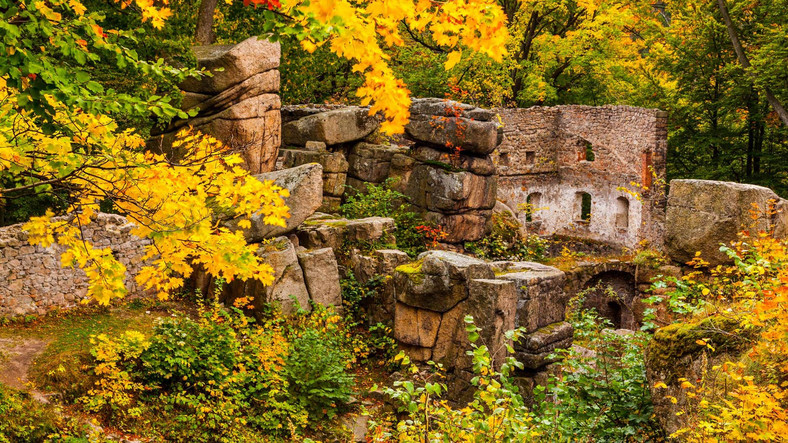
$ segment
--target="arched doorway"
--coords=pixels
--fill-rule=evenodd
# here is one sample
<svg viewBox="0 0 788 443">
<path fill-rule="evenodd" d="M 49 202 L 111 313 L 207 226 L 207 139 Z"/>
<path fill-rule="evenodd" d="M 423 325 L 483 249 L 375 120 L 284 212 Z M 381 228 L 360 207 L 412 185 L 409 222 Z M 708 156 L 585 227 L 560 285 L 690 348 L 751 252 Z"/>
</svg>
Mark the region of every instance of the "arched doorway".
<svg viewBox="0 0 788 443">
<path fill-rule="evenodd" d="M 632 310 L 632 304 L 636 294 L 636 287 L 634 275 L 623 271 L 604 271 L 593 276 L 584 286 L 585 290 L 592 289 L 586 293 L 583 307 L 587 309 L 593 308 L 603 317 L 609 319 L 613 324 L 615 328 L 638 329 Z"/>
</svg>

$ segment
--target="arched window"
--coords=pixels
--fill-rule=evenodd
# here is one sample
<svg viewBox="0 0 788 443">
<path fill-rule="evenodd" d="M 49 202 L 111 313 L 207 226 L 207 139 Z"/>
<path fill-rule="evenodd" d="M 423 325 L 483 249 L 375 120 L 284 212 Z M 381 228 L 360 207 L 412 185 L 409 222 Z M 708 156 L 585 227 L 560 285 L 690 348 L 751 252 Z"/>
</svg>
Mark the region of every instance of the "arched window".
<svg viewBox="0 0 788 443">
<path fill-rule="evenodd" d="M 616 213 L 615 224 L 616 228 L 621 229 L 628 229 L 629 225 L 629 200 L 625 197 L 618 197 L 616 201 Z"/>
<path fill-rule="evenodd" d="M 590 194 L 585 192 L 576 192 L 575 211 L 575 219 L 577 222 L 586 223 L 586 224 L 590 222 L 591 216 L 592 198 Z"/>
<path fill-rule="evenodd" d="M 540 208 L 541 198 L 541 193 L 535 192 L 528 195 L 526 199 L 526 205 L 525 212 L 526 222 L 531 222 L 539 218 L 537 214 Z"/>
</svg>

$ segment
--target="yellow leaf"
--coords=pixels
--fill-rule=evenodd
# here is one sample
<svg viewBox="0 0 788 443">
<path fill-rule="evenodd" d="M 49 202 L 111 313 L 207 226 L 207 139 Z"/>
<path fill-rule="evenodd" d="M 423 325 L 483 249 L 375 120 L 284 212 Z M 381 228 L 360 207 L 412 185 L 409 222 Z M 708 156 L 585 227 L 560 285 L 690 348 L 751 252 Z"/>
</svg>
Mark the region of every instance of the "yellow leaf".
<svg viewBox="0 0 788 443">
<path fill-rule="evenodd" d="M 445 69 L 448 70 L 452 68 L 461 60 L 462 54 L 460 51 L 452 51 L 447 57 L 447 59 L 444 65 Z"/>
</svg>

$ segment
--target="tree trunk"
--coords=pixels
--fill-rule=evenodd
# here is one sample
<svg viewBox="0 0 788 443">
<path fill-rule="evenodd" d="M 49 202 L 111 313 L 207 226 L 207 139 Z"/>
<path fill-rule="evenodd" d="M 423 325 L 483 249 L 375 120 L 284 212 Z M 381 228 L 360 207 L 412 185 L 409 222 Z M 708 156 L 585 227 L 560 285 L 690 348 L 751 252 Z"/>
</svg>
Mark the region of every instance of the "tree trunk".
<svg viewBox="0 0 788 443">
<path fill-rule="evenodd" d="M 214 15 L 218 0 L 202 0 L 200 4 L 195 35 L 196 42 L 200 45 L 208 45 L 215 42 L 215 35 L 212 28 Z"/>
<path fill-rule="evenodd" d="M 725 0 L 717 0 L 721 15 L 724 21 L 732 44 L 740 63 L 745 69 L 749 69 L 751 65 L 738 38 L 738 36 L 731 20 Z M 764 86 L 764 92 L 769 103 L 781 119 L 784 125 L 788 126 L 788 113 L 777 98 L 768 87 Z"/>
</svg>

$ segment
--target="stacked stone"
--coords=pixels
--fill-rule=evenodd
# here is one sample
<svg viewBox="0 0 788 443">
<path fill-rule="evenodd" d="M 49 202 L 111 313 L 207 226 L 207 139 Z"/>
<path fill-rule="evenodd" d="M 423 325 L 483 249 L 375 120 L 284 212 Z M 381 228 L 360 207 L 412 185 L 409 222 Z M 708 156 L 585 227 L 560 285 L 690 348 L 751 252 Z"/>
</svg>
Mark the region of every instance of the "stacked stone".
<svg viewBox="0 0 788 443">
<path fill-rule="evenodd" d="M 496 170 L 490 156 L 502 139 L 498 123 L 493 121 L 495 114 L 491 111 L 456 102 L 437 99 L 415 99 L 411 107 L 411 121 L 406 127 L 407 135 L 416 142 L 411 155 L 416 162 L 407 174 L 406 194 L 414 205 L 422 210 L 424 218 L 441 226 L 448 235 L 443 241 L 452 245 L 483 238 L 496 201 L 497 183 Z"/>
<path fill-rule="evenodd" d="M 173 122 L 164 133 L 156 134 L 149 142 L 149 149 L 167 154 L 176 160 L 185 154 L 172 149 L 172 143 L 178 131 L 189 126 L 215 137 L 242 156 L 246 169 L 255 174 L 274 170 L 280 144 L 280 100 L 278 94 L 280 83 L 279 66 L 281 53 L 279 44 L 253 37 L 235 45 L 221 45 L 199 46 L 193 48 L 199 67 L 211 73 L 210 77 L 188 78 L 180 86 L 184 93 L 181 109 L 188 111 L 198 111 L 195 117 Z"/>
<path fill-rule="evenodd" d="M 323 212 L 337 212 L 341 203 L 341 198 L 345 191 L 348 167 L 348 163 L 344 155 L 340 152 L 333 152 L 328 150 L 324 142 L 310 141 L 306 143 L 305 149 L 289 149 L 283 150 L 283 167 L 290 168 L 310 163 L 319 163 L 323 169 L 323 196 L 321 205 L 318 211 Z"/>
<path fill-rule="evenodd" d="M 525 336 L 514 345 L 515 356 L 529 371 L 540 371 L 551 362 L 547 357 L 557 349 L 571 347 L 573 330 L 570 324 L 564 321 L 568 294 L 564 289 L 566 277 L 564 272 L 556 268 L 532 262 L 493 262 L 492 266 L 500 279 L 513 282 L 517 293 L 516 326 L 524 328 L 526 332 Z"/>
<path fill-rule="evenodd" d="M 282 125 L 283 144 L 289 148 L 283 151 L 283 166 L 287 168 L 313 162 L 323 165 L 323 202 L 320 208 L 321 212 L 337 212 L 341 204 L 348 177 L 349 167 L 347 150 L 355 143 L 376 131 L 379 125 L 377 120 L 368 114 L 368 109 L 357 107 L 332 108 L 299 106 L 287 108 L 286 116 L 287 122 Z"/>
<path fill-rule="evenodd" d="M 83 270 L 61 266 L 60 256 L 65 248 L 58 245 L 44 247 L 28 244 L 28 234 L 22 228 L 22 224 L 0 228 L 0 317 L 34 314 L 42 314 L 51 309 L 72 307 L 87 297 L 88 280 Z M 144 291 L 137 286 L 134 276 L 144 264 L 142 258 L 145 254 L 145 248 L 151 241 L 134 236 L 130 232 L 135 226 L 124 217 L 117 215 L 99 213 L 92 222 L 83 228 L 83 238 L 98 248 L 110 248 L 115 258 L 126 267 L 128 272 L 125 282 L 126 287 L 130 295 L 143 295 Z"/>
<path fill-rule="evenodd" d="M 252 305 L 255 311 L 261 310 L 265 305 L 278 304 L 286 315 L 301 309 L 310 310 L 310 301 L 325 305 L 341 306 L 341 291 L 339 283 L 339 269 L 333 249 L 323 246 L 306 248 L 300 247 L 298 238 L 295 234 L 296 229 L 309 218 L 322 203 L 322 166 L 312 163 L 293 168 L 255 175 L 255 179 L 272 182 L 289 191 L 289 197 L 285 198 L 285 203 L 291 210 L 285 226 L 274 226 L 265 223 L 263 214 L 258 213 L 247 219 L 251 224 L 250 228 L 244 230 L 244 237 L 249 244 L 256 246 L 256 253 L 262 261 L 272 267 L 274 279 L 273 283 L 267 286 L 255 280 L 235 280 L 223 286 L 219 298 L 228 304 L 241 297 L 248 297 L 253 300 Z M 206 295 L 216 291 L 216 281 L 205 272 L 197 271 L 191 281 L 191 289 L 197 289 Z M 238 230 L 242 217 L 229 218 L 233 215 L 228 213 L 227 219 L 221 221 L 222 225 L 232 230 Z"/>
<path fill-rule="evenodd" d="M 480 328 L 482 341 L 493 351 L 506 344 L 505 332 L 515 328 L 525 328 L 525 336 L 514 345 L 515 356 L 525 367 L 527 379 L 532 382 L 545 372 L 552 361 L 547 357 L 557 349 L 571 347 L 573 328 L 564 319 L 567 295 L 564 290 L 566 275 L 556 268 L 529 262 L 490 262 L 448 251 L 429 251 L 420 255 L 416 262 L 397 267 L 394 274 L 394 335 L 400 346 L 414 361 L 440 361 L 452 375 L 449 382 L 460 393 L 470 378 L 471 359 L 465 354 L 470 348 L 463 320 L 467 315 L 473 316 L 476 326 Z M 495 365 L 501 364 L 506 353 L 496 353 Z M 454 399 L 462 399 L 461 394 Z"/>
<path fill-rule="evenodd" d="M 483 341 L 491 349 L 497 349 L 505 343 L 504 332 L 514 329 L 517 300 L 516 290 L 513 282 L 496 278 L 490 264 L 475 258 L 448 251 L 428 251 L 418 256 L 418 261 L 397 267 L 394 276 L 394 284 L 396 301 L 394 321 L 394 337 L 414 361 L 432 360 L 443 363 L 448 370 L 470 371 L 471 362 L 465 351 L 470 349 L 464 323 L 465 315 L 472 315 L 476 325 L 481 331 Z"/>
</svg>

